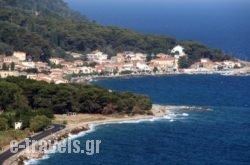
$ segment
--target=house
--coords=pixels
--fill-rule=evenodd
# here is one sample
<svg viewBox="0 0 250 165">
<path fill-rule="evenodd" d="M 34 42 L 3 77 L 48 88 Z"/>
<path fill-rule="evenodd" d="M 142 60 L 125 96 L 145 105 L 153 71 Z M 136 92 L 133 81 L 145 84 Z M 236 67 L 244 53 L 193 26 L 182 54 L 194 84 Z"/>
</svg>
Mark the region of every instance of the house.
<svg viewBox="0 0 250 165">
<path fill-rule="evenodd" d="M 15 51 L 14 53 L 13 51 L 13 57 L 15 57 L 20 61 L 25 61 L 26 59 L 26 53 L 24 52 L 19 51 Z"/>
<path fill-rule="evenodd" d="M 56 69 L 52 69 L 51 68 L 50 73 L 51 71 L 50 76 L 60 76 L 61 77 L 63 75 L 64 69 L 61 69 L 57 68 Z"/>
<path fill-rule="evenodd" d="M 73 52 L 65 52 L 70 55 L 74 58 L 77 59 L 75 58 L 79 58 L 83 56 L 82 54 Z"/>
<path fill-rule="evenodd" d="M 83 66 L 84 64 L 85 63 L 81 60 L 75 60 L 74 62 L 74 66 Z"/>
<path fill-rule="evenodd" d="M 214 62 L 207 58 L 203 58 L 199 60 L 201 61 L 200 62 L 204 69 L 205 68 L 210 69 L 214 69 L 214 68 L 215 63 Z"/>
<path fill-rule="evenodd" d="M 139 71 L 151 71 L 151 69 L 147 64 L 139 62 L 136 63 L 136 69 L 137 67 Z"/>
<path fill-rule="evenodd" d="M 80 68 L 76 67 L 69 67 L 68 69 L 68 73 L 73 74 L 79 74 L 81 70 Z"/>
<path fill-rule="evenodd" d="M 36 68 L 35 63 L 31 61 L 27 61 L 29 62 L 21 62 L 21 64 L 26 68 L 24 69 Z"/>
<path fill-rule="evenodd" d="M 58 65 L 62 63 L 63 61 L 64 63 L 64 59 L 60 58 L 50 58 L 49 61 L 53 64 Z"/>
<path fill-rule="evenodd" d="M 107 60 L 108 56 L 109 55 L 105 54 L 102 52 L 98 50 L 94 51 L 92 53 L 88 54 L 87 53 L 87 58 L 89 61 L 96 62 L 101 64 L 103 60 Z"/>
<path fill-rule="evenodd" d="M 131 60 L 135 58 L 135 53 L 131 51 L 126 51 L 123 53 L 125 58 L 125 62 L 131 62 Z"/>
<path fill-rule="evenodd" d="M 102 65 L 96 65 L 95 68 L 96 72 L 100 73 L 104 71 L 105 71 L 105 67 Z"/>
<path fill-rule="evenodd" d="M 21 71 L 22 70 L 28 69 L 28 67 L 21 64 L 15 64 L 15 70 Z"/>
<path fill-rule="evenodd" d="M 48 71 L 50 68 L 48 65 L 48 63 L 42 62 L 37 62 L 36 61 L 35 66 L 38 70 L 40 72 L 44 71 Z"/>
<path fill-rule="evenodd" d="M 54 81 L 55 84 L 64 84 L 70 82 L 68 80 L 61 78 L 55 78 L 51 81 Z"/>
<path fill-rule="evenodd" d="M 19 59 L 17 57 L 11 56 L 6 56 L 4 57 L 3 58 L 3 63 L 7 64 L 8 65 L 12 64 L 10 63 L 15 63 L 15 64 L 19 63 Z"/>
<path fill-rule="evenodd" d="M 126 71 L 136 71 L 137 70 L 135 65 L 132 63 L 125 63 L 118 66 L 118 68 L 119 72 Z"/>
<path fill-rule="evenodd" d="M 117 68 L 113 65 L 106 65 L 104 66 L 105 68 L 105 72 L 111 73 L 115 73 L 114 72 L 116 69 Z"/>
<path fill-rule="evenodd" d="M 146 60 L 146 54 L 141 53 L 137 52 L 139 53 L 129 52 L 131 51 L 127 52 L 124 52 L 125 60 L 127 62 L 132 62 L 130 61 L 139 62 L 137 61 L 145 62 Z"/>
<path fill-rule="evenodd" d="M 14 76 L 15 77 L 19 76 L 19 72 L 17 71 L 2 71 L 4 70 L 0 71 L 0 77 L 2 78 L 6 78 L 10 76 Z"/>
<path fill-rule="evenodd" d="M 240 62 L 238 62 L 227 60 L 228 61 L 223 61 L 224 67 L 226 69 L 231 69 L 243 67 L 242 66 Z"/>
<path fill-rule="evenodd" d="M 166 56 L 162 56 L 155 59 L 151 60 L 151 63 L 153 63 L 153 65 L 157 67 L 159 70 L 164 71 L 165 71 L 169 69 L 174 69 L 176 60 L 175 59 L 174 57 L 167 55 Z"/>
<path fill-rule="evenodd" d="M 95 68 L 89 67 L 84 67 L 86 66 L 80 68 L 80 69 L 83 74 L 90 74 L 95 72 L 96 71 Z"/>
<path fill-rule="evenodd" d="M 116 56 L 112 57 L 111 56 L 111 61 L 114 63 L 121 63 L 125 62 L 125 57 L 123 53 L 118 53 Z"/>
<path fill-rule="evenodd" d="M 146 60 L 147 55 L 142 53 L 137 53 L 135 54 L 136 60 L 140 61 L 145 62 Z"/>
<path fill-rule="evenodd" d="M 22 127 L 22 122 L 15 122 L 15 130 L 20 130 Z"/>
<path fill-rule="evenodd" d="M 195 63 L 190 66 L 191 69 L 194 69 L 200 71 L 211 71 L 215 69 L 215 63 L 210 60 L 211 59 L 205 58 L 201 58 L 200 61 Z"/>
<path fill-rule="evenodd" d="M 176 54 L 180 56 L 185 56 L 186 55 L 184 51 L 184 48 L 182 46 L 178 45 L 174 47 L 171 51 L 171 53 Z"/>
<path fill-rule="evenodd" d="M 26 78 L 29 79 L 31 79 L 36 80 L 37 76 L 37 74 L 27 74 Z"/>
<path fill-rule="evenodd" d="M 112 61 L 108 59 L 104 60 L 102 60 L 101 63 L 99 61 L 100 64 L 104 65 L 112 63 Z"/>
<path fill-rule="evenodd" d="M 39 81 L 44 81 L 49 83 L 53 80 L 52 79 L 49 75 L 47 75 L 40 73 L 39 75 L 38 73 L 36 80 Z"/>
<path fill-rule="evenodd" d="M 71 62 L 68 62 L 64 61 L 59 64 L 62 65 L 64 67 L 69 68 L 74 66 L 75 65 Z"/>
<path fill-rule="evenodd" d="M 168 56 L 170 55 L 168 55 L 163 53 L 159 53 L 155 55 L 155 57 L 160 58 L 164 58 Z"/>
</svg>

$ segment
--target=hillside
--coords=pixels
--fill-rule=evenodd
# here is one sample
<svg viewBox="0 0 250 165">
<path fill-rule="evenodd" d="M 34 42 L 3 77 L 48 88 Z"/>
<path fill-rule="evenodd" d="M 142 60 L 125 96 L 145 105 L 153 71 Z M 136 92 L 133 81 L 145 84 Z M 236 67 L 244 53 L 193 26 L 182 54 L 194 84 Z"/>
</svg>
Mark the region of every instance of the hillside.
<svg viewBox="0 0 250 165">
<path fill-rule="evenodd" d="M 61 0 L 42 0 L 38 1 L 34 0 L 0 0 L 0 53 L 10 55 L 15 50 L 19 50 L 24 51 L 33 56 L 34 60 L 39 60 L 41 52 L 45 54 L 44 58 L 41 60 L 46 60 L 52 56 L 56 56 L 65 57 L 65 51 L 88 52 L 96 49 L 100 49 L 110 55 L 114 55 L 119 51 L 139 51 L 150 54 L 154 53 L 155 54 L 160 52 L 167 53 L 179 42 L 175 39 L 167 36 L 147 35 L 139 33 L 126 29 L 115 27 L 111 27 L 103 26 L 89 20 L 68 8 L 67 4 Z M 223 52 L 211 49 L 199 43 L 191 41 L 183 41 L 182 44 L 191 58 L 189 59 L 191 63 L 201 57 L 207 57 L 213 60 L 223 60 L 229 58 Z"/>
<path fill-rule="evenodd" d="M 3 127 L 0 122 L 0 131 L 6 129 L 6 127 L 13 127 L 13 122 L 19 120 L 26 121 L 24 127 L 29 127 L 29 117 L 44 114 L 49 118 L 53 118 L 53 114 L 65 114 L 68 112 L 72 112 L 94 114 L 101 114 L 105 115 L 114 114 L 126 114 L 130 115 L 139 114 L 148 114 L 152 106 L 152 102 L 148 96 L 134 94 L 127 92 L 117 92 L 108 90 L 94 85 L 72 84 L 61 84 L 59 85 L 36 81 L 23 78 L 8 77 L 7 79 L 0 79 L 0 112 L 0 119 L 5 118 L 9 126 Z"/>
</svg>

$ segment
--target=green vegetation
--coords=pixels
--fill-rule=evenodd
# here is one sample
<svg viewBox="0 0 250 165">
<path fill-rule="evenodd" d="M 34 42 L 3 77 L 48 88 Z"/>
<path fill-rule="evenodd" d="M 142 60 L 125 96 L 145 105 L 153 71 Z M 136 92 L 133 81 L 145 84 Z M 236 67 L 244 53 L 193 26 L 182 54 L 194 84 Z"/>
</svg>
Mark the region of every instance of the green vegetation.
<svg viewBox="0 0 250 165">
<path fill-rule="evenodd" d="M 89 113 L 100 114 L 105 113 L 104 110 L 112 107 L 114 112 L 129 113 L 134 106 L 139 106 L 143 110 L 148 110 L 151 108 L 151 104 L 150 100 L 147 96 L 137 95 L 131 93 L 127 93 L 111 92 L 106 89 L 96 86 L 91 85 L 69 84 L 61 84 L 57 85 L 53 84 L 49 84 L 45 82 L 40 82 L 23 78 L 9 77 L 6 79 L 0 79 L 0 90 L 4 90 L 4 92 L 0 92 L 0 105 L 4 111 L 14 110 L 19 109 L 34 109 L 36 113 L 43 114 L 52 119 L 52 113 L 61 114 L 71 112 Z M 140 105 L 141 100 L 145 101 L 145 105 Z M 130 99 L 135 100 L 130 102 Z M 113 106 L 109 105 L 112 104 Z M 52 111 L 45 111 L 50 110 Z"/>
<path fill-rule="evenodd" d="M 51 122 L 49 118 L 43 115 L 39 116 L 37 116 L 31 119 L 30 122 L 30 129 L 35 132 L 38 132 L 43 130 L 48 126 L 49 126 Z"/>
<path fill-rule="evenodd" d="M 23 129 L 30 128 L 35 131 L 40 130 L 46 126 L 39 124 L 41 126 L 34 125 L 34 118 L 37 122 L 40 120 L 45 122 L 45 118 L 41 119 L 36 116 L 46 116 L 46 118 L 52 119 L 55 114 L 64 114 L 69 112 L 73 112 L 95 114 L 131 114 L 129 115 L 146 113 L 153 107 L 149 97 L 141 95 L 137 95 L 127 92 L 126 93 L 112 92 L 97 86 L 74 84 L 62 84 L 58 85 L 26 79 L 24 78 L 9 77 L 6 79 L 0 79 L 0 107 L 3 112 L 0 116 L 2 120 L 0 124 L 0 129 L 3 130 L 7 128 L 13 128 L 15 121 L 23 121 Z"/>
<path fill-rule="evenodd" d="M 25 0 L 21 1 L 15 0 L 0 0 L 1 9 L 0 12 L 0 53 L 9 53 L 14 50 L 22 50 L 33 56 L 34 60 L 41 58 L 46 61 L 51 55 L 56 55 L 57 50 L 88 52 L 97 48 L 109 54 L 113 55 L 117 51 L 121 51 L 130 50 L 154 53 L 161 52 L 159 51 L 165 52 L 176 44 L 175 39 L 168 37 L 149 35 L 145 35 L 128 30 L 115 27 L 108 27 L 99 25 L 90 21 L 76 13 L 71 11 L 62 0 L 55 0 L 51 1 L 45 0 L 38 1 L 34 0 Z"/>
<path fill-rule="evenodd" d="M 183 41 L 180 43 L 184 48 L 184 50 L 187 55 L 188 53 L 188 56 L 187 57 L 183 57 L 179 60 L 179 64 L 180 68 L 187 68 L 193 64 L 193 63 L 198 61 L 202 58 L 208 58 L 213 61 L 221 61 L 231 59 L 233 58 L 229 56 L 224 54 L 222 51 L 215 49 L 211 49 L 200 43 L 193 41 Z"/>
<path fill-rule="evenodd" d="M 123 72 L 122 70 L 120 74 L 123 75 L 130 74 L 134 72 L 129 70 L 124 70 Z"/>
<path fill-rule="evenodd" d="M 9 141 L 15 139 L 19 140 L 28 136 L 30 132 L 36 132 L 44 130 L 51 122 L 54 117 L 54 114 L 63 114 L 71 112 L 94 114 L 102 114 L 106 115 L 113 114 L 127 114 L 131 115 L 138 114 L 148 114 L 152 106 L 150 99 L 146 96 L 133 94 L 128 92 L 124 93 L 112 92 L 97 86 L 74 84 L 64 84 L 58 85 L 26 79 L 21 77 L 9 77 L 5 79 L 0 79 L 0 149 L 9 144 Z M 22 131 L 14 130 L 14 123 L 18 121 L 22 121 Z M 66 124 L 65 120 L 64 124 Z"/>
<path fill-rule="evenodd" d="M 14 140 L 18 140 L 17 141 L 21 140 L 25 138 L 29 135 L 29 132 L 25 130 L 10 130 L 6 131 L 0 131 L 0 151 L 6 147 L 10 144 L 10 141 Z"/>
<path fill-rule="evenodd" d="M 3 131 L 8 129 L 8 120 L 3 117 L 0 117 L 0 131 Z"/>
<path fill-rule="evenodd" d="M 185 56 L 181 57 L 180 56 L 179 63 L 179 67 L 182 68 L 186 68 L 190 67 L 192 63 L 191 62 L 189 58 Z"/>
<path fill-rule="evenodd" d="M 215 61 L 219 61 L 229 59 L 222 51 L 211 49 L 199 43 L 192 41 L 183 41 L 179 43 L 171 37 L 155 35 L 146 35 L 126 29 L 116 27 L 102 26 L 69 9 L 63 0 L 0 0 L 0 54 L 12 55 L 13 51 L 24 51 L 36 61 L 38 60 L 47 61 L 52 56 L 60 57 L 70 61 L 72 58 L 64 52 L 71 51 L 87 53 L 93 50 L 98 49 L 112 56 L 121 51 L 139 51 L 147 54 L 147 62 L 153 57 L 148 54 L 168 53 L 176 45 L 181 43 L 189 57 L 185 57 L 180 60 L 180 67 L 185 68 L 202 58 L 208 58 Z M 47 127 L 53 118 L 55 114 L 64 114 L 68 112 L 72 112 L 98 114 L 143 114 L 148 113 L 151 108 L 152 104 L 148 96 L 136 95 L 128 92 L 124 93 L 112 92 L 96 86 L 73 84 L 64 84 L 58 85 L 19 78 L 10 77 L 6 79 L 0 79 L 0 149 L 13 139 L 20 139 L 27 137 L 29 130 L 34 131 L 40 131 Z M 12 131 L 15 121 L 23 121 L 22 130 Z M 10 67 L 3 63 L 2 70 L 15 70 L 15 65 L 13 62 Z M 30 69 L 26 72 L 37 73 L 37 69 Z M 53 69 L 61 66 L 52 65 Z M 129 71 L 124 71 L 123 74 L 129 74 Z M 94 63 L 89 65 L 94 66 Z M 157 68 L 153 70 L 156 72 Z"/>
<path fill-rule="evenodd" d="M 30 108 L 18 107 L 14 108 L 16 109 L 9 109 L 4 111 L 0 116 L 1 121 L 0 122 L 0 131 L 3 131 L 8 129 L 13 129 L 14 127 L 14 123 L 18 121 L 22 121 L 22 129 L 25 129 L 30 127 L 32 122 L 31 121 L 38 116 L 45 116 L 50 120 L 54 118 L 54 114 L 49 110 L 44 109 L 32 110 Z M 35 133 L 37 130 L 34 129 Z M 49 123 L 51 122 L 46 122 Z"/>
<path fill-rule="evenodd" d="M 70 57 L 64 53 L 66 51 L 87 52 L 98 49 L 112 56 L 119 51 L 140 51 L 147 54 L 166 53 L 176 45 L 177 41 L 171 37 L 154 35 L 145 35 L 126 29 L 114 27 L 102 26 L 89 20 L 77 13 L 70 10 L 62 0 L 39 0 L 0 0 L 0 53 L 4 53 L 7 55 L 11 55 L 12 51 L 17 50 L 25 51 L 32 56 L 34 60 L 39 60 L 48 61 L 48 58 L 52 56 L 59 56 L 66 59 L 70 59 Z M 190 60 L 192 64 L 199 56 L 202 57 L 204 56 L 215 60 L 225 58 L 223 52 L 210 49 L 198 43 L 190 41 L 185 41 L 180 43 L 184 45 L 188 54 L 190 55 L 189 62 Z"/>
</svg>

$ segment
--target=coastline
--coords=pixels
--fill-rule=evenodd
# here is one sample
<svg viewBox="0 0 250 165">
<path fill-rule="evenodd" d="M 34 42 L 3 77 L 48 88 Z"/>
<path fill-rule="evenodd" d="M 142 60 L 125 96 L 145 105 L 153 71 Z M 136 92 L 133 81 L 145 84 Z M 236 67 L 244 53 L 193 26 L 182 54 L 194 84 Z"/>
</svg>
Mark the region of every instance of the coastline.
<svg viewBox="0 0 250 165">
<path fill-rule="evenodd" d="M 82 121 L 78 123 L 79 122 L 73 122 L 68 124 L 65 129 L 62 130 L 56 133 L 46 137 L 40 140 L 51 141 L 56 141 L 60 142 L 68 138 L 73 135 L 77 136 L 81 133 L 87 133 L 88 131 L 92 131 L 91 127 L 92 128 L 95 126 L 106 124 L 117 123 L 136 122 L 145 121 L 154 121 L 154 119 L 159 119 L 164 118 L 164 116 L 170 115 L 173 111 L 180 110 L 198 110 L 202 111 L 205 110 L 209 110 L 211 109 L 205 107 L 185 106 L 178 106 L 158 105 L 154 104 L 151 110 L 152 114 L 153 115 L 144 115 L 126 116 L 128 115 L 122 116 L 115 116 L 93 115 L 85 115 L 86 121 L 84 122 Z M 34 160 L 44 159 L 47 154 L 46 152 L 41 153 L 37 150 L 36 152 L 32 153 L 25 149 L 19 153 L 18 153 L 6 160 L 5 161 L 3 165 L 16 165 L 27 164 L 29 161 Z M 88 120 L 88 118 L 92 118 L 92 120 Z M 32 146 L 29 146 L 30 150 Z M 56 144 L 52 144 L 53 146 Z"/>
<path fill-rule="evenodd" d="M 76 77 L 72 77 L 71 82 L 81 83 L 84 82 L 90 83 L 93 81 L 95 81 L 105 79 L 125 78 L 147 77 L 151 77 L 150 76 L 154 77 L 169 76 L 188 75 L 212 75 L 231 76 L 249 76 L 250 74 L 250 62 L 246 61 L 240 61 L 243 65 L 244 63 L 244 67 L 238 69 L 224 70 L 219 71 L 199 70 L 189 70 L 183 71 L 186 69 L 179 71 L 173 72 L 169 72 L 149 73 L 140 73 L 134 74 L 114 75 L 97 75 L 93 76 L 89 75 L 89 76 Z"/>
</svg>

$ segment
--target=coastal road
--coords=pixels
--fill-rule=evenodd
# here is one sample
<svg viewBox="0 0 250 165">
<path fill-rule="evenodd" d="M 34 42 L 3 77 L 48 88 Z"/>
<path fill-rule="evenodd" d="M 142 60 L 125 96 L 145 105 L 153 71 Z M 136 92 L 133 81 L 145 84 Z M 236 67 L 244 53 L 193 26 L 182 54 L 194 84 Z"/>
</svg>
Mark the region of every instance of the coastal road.
<svg viewBox="0 0 250 165">
<path fill-rule="evenodd" d="M 52 124 L 53 128 L 52 128 L 48 130 L 46 130 L 36 135 L 29 138 L 31 140 L 35 140 L 37 141 L 42 139 L 52 134 L 53 133 L 55 133 L 65 128 L 65 125 L 56 124 Z M 27 147 L 25 145 L 26 143 L 27 142 L 23 141 L 18 144 L 19 146 L 21 145 L 25 146 L 25 147 L 25 148 L 19 148 L 17 153 L 12 153 L 10 150 L 10 149 L 6 151 L 1 154 L 0 155 L 0 165 L 1 165 L 5 162 L 4 161 L 16 154 L 20 152 L 26 148 Z"/>
</svg>

